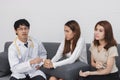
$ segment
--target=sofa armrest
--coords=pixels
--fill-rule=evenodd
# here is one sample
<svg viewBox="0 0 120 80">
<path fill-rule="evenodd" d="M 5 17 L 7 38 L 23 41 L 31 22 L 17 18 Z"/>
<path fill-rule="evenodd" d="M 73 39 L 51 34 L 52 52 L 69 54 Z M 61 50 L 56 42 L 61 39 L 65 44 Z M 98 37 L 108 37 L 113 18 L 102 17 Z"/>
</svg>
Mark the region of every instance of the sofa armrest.
<svg viewBox="0 0 120 80">
<path fill-rule="evenodd" d="M 0 52 L 0 77 L 10 74 L 10 69 L 8 59 L 8 53 L 6 52 Z"/>
<path fill-rule="evenodd" d="M 49 71 L 49 69 L 45 69 L 42 71 L 49 75 L 59 77 L 57 78 L 61 78 L 65 80 L 77 80 L 79 77 L 79 71 L 81 70 L 86 71 L 84 70 L 89 70 L 89 65 L 84 63 L 80 61 L 77 61 L 77 62 L 70 64 L 58 67 L 55 69 L 53 69 Z"/>
</svg>

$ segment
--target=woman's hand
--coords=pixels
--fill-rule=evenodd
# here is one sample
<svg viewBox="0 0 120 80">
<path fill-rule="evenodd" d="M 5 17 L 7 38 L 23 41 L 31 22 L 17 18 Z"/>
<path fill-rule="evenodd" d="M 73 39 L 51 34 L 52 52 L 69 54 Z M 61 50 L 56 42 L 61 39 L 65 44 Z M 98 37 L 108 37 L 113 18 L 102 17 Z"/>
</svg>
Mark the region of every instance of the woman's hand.
<svg viewBox="0 0 120 80">
<path fill-rule="evenodd" d="M 88 77 L 86 76 L 90 75 L 90 71 L 83 72 L 81 71 L 80 70 L 79 75 L 83 77 Z"/>
<path fill-rule="evenodd" d="M 53 64 L 50 59 L 46 59 L 44 62 L 44 65 L 42 65 L 46 68 L 50 68 L 48 69 L 53 68 Z"/>
<path fill-rule="evenodd" d="M 96 68 L 99 69 L 103 69 L 104 67 L 102 62 L 96 62 Z"/>
</svg>

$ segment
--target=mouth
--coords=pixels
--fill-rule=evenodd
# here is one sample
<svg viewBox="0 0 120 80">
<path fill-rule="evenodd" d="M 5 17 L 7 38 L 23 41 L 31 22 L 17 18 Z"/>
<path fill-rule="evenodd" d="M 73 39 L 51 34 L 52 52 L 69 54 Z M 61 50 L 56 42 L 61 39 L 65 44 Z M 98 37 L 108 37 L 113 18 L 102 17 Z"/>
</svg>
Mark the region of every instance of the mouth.
<svg viewBox="0 0 120 80">
<path fill-rule="evenodd" d="M 23 36 L 27 36 L 27 34 L 22 34 Z"/>
</svg>

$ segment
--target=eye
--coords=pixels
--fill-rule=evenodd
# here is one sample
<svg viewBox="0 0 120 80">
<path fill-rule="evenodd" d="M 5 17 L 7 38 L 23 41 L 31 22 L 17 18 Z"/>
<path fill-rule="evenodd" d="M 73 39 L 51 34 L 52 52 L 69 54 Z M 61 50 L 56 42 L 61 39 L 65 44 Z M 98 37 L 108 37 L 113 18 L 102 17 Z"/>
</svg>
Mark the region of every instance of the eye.
<svg viewBox="0 0 120 80">
<path fill-rule="evenodd" d="M 17 30 L 22 31 L 23 29 L 22 28 L 18 28 Z"/>
<path fill-rule="evenodd" d="M 66 32 L 70 32 L 68 30 L 64 30 Z"/>
<path fill-rule="evenodd" d="M 101 29 L 98 31 L 103 32 L 103 30 Z"/>
</svg>

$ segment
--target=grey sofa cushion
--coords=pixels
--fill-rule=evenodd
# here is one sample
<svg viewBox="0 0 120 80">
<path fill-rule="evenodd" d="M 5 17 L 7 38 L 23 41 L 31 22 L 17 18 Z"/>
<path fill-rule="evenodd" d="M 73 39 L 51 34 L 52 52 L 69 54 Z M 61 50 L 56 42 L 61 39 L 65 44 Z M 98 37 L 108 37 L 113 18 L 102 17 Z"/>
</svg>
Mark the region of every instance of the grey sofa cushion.
<svg viewBox="0 0 120 80">
<path fill-rule="evenodd" d="M 6 42 L 4 46 L 4 52 L 8 52 L 8 49 L 10 45 L 12 42 L 13 41 L 8 41 L 10 42 Z"/>
<path fill-rule="evenodd" d="M 53 42 L 43 42 L 43 44 L 47 52 L 47 58 L 50 59 L 55 55 L 60 44 L 61 43 Z"/>
<path fill-rule="evenodd" d="M 0 77 L 3 76 L 7 75 L 11 73 L 10 70 L 9 64 L 8 61 L 8 56 L 7 52 L 1 52 L 0 55 Z"/>
<path fill-rule="evenodd" d="M 91 65 L 91 56 L 90 58 L 91 54 L 91 53 L 89 49 L 90 48 L 90 44 L 88 43 L 86 44 L 87 52 L 87 60 L 89 65 Z"/>
<path fill-rule="evenodd" d="M 116 62 L 119 72 L 120 75 L 120 44 L 119 43 L 117 47 L 118 49 L 118 54 L 119 56 L 116 57 Z"/>
<path fill-rule="evenodd" d="M 0 77 L 0 80 L 9 80 L 10 79 L 10 75 L 6 75 L 8 76 Z"/>
</svg>

